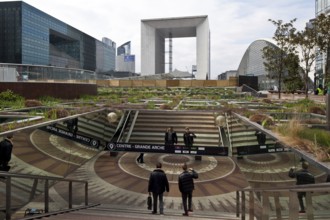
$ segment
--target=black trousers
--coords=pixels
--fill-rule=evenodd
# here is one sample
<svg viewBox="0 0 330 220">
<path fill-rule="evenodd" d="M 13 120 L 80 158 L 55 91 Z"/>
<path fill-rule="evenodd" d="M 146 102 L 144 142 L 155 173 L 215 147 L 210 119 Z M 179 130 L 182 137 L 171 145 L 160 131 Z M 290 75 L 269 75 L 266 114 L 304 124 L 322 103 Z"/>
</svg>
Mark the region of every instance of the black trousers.
<svg viewBox="0 0 330 220">
<path fill-rule="evenodd" d="M 189 192 L 182 192 L 182 202 L 184 211 L 187 215 L 188 211 L 188 210 L 192 210 L 192 191 L 187 191 Z"/>
<path fill-rule="evenodd" d="M 140 153 L 139 157 L 137 158 L 137 162 L 140 163 L 144 163 L 144 159 L 143 156 L 144 158 L 144 153 Z"/>
<path fill-rule="evenodd" d="M 306 197 L 306 192 L 298 192 L 297 194 L 300 206 L 300 211 L 305 211 L 304 203 L 303 198 Z"/>
</svg>

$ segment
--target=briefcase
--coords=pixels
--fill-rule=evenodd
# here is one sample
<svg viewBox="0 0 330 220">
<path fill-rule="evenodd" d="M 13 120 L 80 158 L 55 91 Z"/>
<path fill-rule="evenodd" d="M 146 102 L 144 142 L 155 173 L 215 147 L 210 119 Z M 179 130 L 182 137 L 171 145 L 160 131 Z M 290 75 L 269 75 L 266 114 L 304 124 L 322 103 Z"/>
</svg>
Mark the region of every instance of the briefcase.
<svg viewBox="0 0 330 220">
<path fill-rule="evenodd" d="M 149 195 L 147 199 L 147 204 L 148 210 L 151 210 L 152 208 L 152 197 Z"/>
</svg>

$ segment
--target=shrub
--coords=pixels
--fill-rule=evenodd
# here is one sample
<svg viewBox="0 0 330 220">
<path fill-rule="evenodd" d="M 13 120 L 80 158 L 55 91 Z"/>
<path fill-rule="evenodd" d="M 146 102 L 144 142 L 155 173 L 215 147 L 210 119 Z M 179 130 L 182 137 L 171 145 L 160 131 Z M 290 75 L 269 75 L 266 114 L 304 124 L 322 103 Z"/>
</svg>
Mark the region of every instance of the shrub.
<svg viewBox="0 0 330 220">
<path fill-rule="evenodd" d="M 161 104 L 159 108 L 163 110 L 168 110 L 172 109 L 170 105 L 168 104 Z"/>
<path fill-rule="evenodd" d="M 267 104 L 272 104 L 272 101 L 269 99 L 264 99 L 261 101 Z"/>
<path fill-rule="evenodd" d="M 255 115 L 251 115 L 249 119 L 254 122 L 258 123 L 263 126 L 266 127 L 273 125 L 274 125 L 274 123 L 273 118 L 267 115 L 259 114 L 253 114 Z"/>
<path fill-rule="evenodd" d="M 318 106 L 313 106 L 309 107 L 309 108 L 308 112 L 311 113 L 323 115 L 327 114 L 326 113 L 326 111 L 322 108 Z"/>
<path fill-rule="evenodd" d="M 51 119 L 55 119 L 62 118 L 66 117 L 70 115 L 69 113 L 70 112 L 65 109 L 52 109 L 50 110 L 47 112 L 46 111 L 46 116 L 44 116 Z"/>
<path fill-rule="evenodd" d="M 23 100 L 23 97 L 17 94 L 16 94 L 10 90 L 6 90 L 6 91 L 0 93 L 0 100 L 5 101 L 15 102 L 18 101 Z"/>
<path fill-rule="evenodd" d="M 35 107 L 42 106 L 42 103 L 40 101 L 36 100 L 26 100 L 24 104 L 26 108 L 27 107 Z"/>
</svg>

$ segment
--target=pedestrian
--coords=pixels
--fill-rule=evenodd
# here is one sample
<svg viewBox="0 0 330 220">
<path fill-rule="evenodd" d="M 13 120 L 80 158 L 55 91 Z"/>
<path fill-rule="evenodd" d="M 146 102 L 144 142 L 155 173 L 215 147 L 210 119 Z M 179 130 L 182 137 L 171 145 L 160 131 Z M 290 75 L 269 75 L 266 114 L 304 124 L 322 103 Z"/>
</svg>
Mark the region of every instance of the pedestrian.
<svg viewBox="0 0 330 220">
<path fill-rule="evenodd" d="M 157 200 L 159 200 L 159 210 L 161 215 L 164 214 L 164 208 L 163 195 L 164 191 L 169 192 L 169 183 L 167 177 L 165 173 L 162 169 L 162 165 L 159 161 L 156 165 L 156 169 L 152 171 L 149 178 L 148 189 L 149 194 L 150 196 L 152 192 L 153 202 L 153 209 L 152 214 L 157 214 Z"/>
<path fill-rule="evenodd" d="M 181 193 L 182 198 L 182 202 L 184 211 L 183 216 L 187 216 L 189 215 L 188 212 L 193 212 L 192 205 L 192 193 L 194 189 L 194 180 L 192 179 L 196 179 L 198 178 L 198 174 L 194 169 L 190 168 L 188 169 L 187 165 L 185 162 L 182 167 L 183 171 L 179 176 L 178 181 L 179 189 Z"/>
<path fill-rule="evenodd" d="M 167 129 L 165 133 L 165 146 L 173 147 L 175 143 L 176 145 L 177 143 L 177 135 L 173 128 L 174 127 L 171 127 L 167 128 Z"/>
<path fill-rule="evenodd" d="M 137 162 L 140 163 L 144 163 L 144 153 L 140 153 L 139 157 L 137 158 Z"/>
<path fill-rule="evenodd" d="M 315 95 L 324 95 L 324 89 L 322 85 L 323 84 L 319 84 L 319 86 L 315 91 Z"/>
<path fill-rule="evenodd" d="M 289 177 L 294 178 L 296 178 L 296 185 L 314 184 L 315 183 L 315 179 L 313 175 L 308 171 L 308 164 L 305 160 L 303 163 L 302 161 L 302 169 L 295 171 L 295 168 L 291 168 L 289 172 Z M 306 192 L 298 192 L 297 194 L 299 202 L 300 208 L 299 214 L 300 213 L 305 213 L 305 210 L 303 198 L 306 196 Z"/>
<path fill-rule="evenodd" d="M 8 134 L 4 140 L 0 142 L 0 171 L 4 171 L 8 172 L 10 168 L 10 166 L 8 165 L 11 159 L 12 150 L 13 146 L 13 134 L 11 133 L 9 134 Z"/>
<path fill-rule="evenodd" d="M 192 147 L 193 147 L 194 139 L 195 137 L 196 139 L 196 135 L 188 129 L 190 128 L 188 127 L 186 127 L 183 136 L 185 146 L 189 148 L 189 154 Z"/>
<path fill-rule="evenodd" d="M 258 144 L 261 146 L 265 145 L 266 141 L 266 136 L 262 131 L 258 130 L 255 132 L 255 136 L 257 137 Z"/>
</svg>

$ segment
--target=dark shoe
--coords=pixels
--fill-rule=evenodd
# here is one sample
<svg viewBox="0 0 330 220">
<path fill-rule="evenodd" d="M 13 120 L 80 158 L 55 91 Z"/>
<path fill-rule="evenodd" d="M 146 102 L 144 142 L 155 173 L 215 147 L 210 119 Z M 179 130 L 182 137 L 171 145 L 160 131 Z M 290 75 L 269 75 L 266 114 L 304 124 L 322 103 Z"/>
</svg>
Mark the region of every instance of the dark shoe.
<svg viewBox="0 0 330 220">
<path fill-rule="evenodd" d="M 189 209 L 188 212 L 193 212 L 193 210 L 191 209 Z"/>
<path fill-rule="evenodd" d="M 188 213 L 184 213 L 181 215 L 185 216 L 189 216 Z"/>
<path fill-rule="evenodd" d="M 305 210 L 301 210 L 301 211 L 298 212 L 300 213 L 305 213 Z"/>
<path fill-rule="evenodd" d="M 153 211 L 151 214 L 156 214 L 158 213 Z"/>
</svg>

